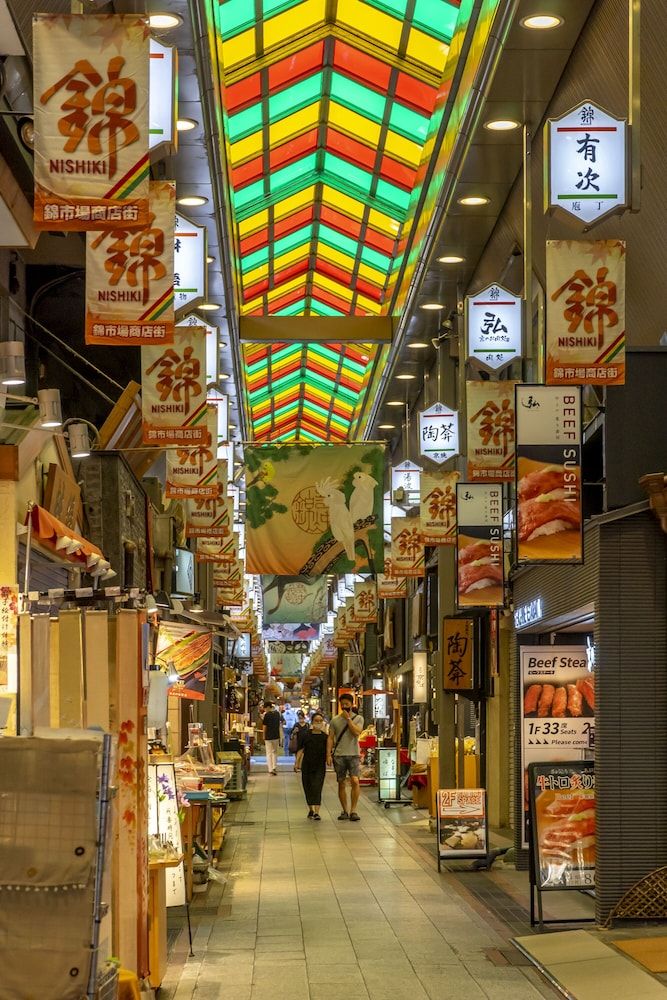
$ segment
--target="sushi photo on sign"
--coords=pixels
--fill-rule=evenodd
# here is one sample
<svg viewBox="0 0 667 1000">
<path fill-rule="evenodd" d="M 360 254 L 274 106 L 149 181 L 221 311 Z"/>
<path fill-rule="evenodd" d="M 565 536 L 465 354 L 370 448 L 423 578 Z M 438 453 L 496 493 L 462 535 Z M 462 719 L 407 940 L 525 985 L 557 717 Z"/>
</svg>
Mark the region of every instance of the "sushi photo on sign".
<svg viewBox="0 0 667 1000">
<path fill-rule="evenodd" d="M 539 889 L 554 889 L 591 887 L 595 885 L 596 804 L 594 764 L 590 761 L 558 764 L 532 764 L 529 769 L 531 818 L 535 848 L 536 879 Z"/>
<path fill-rule="evenodd" d="M 485 793 L 485 789 L 442 789 L 437 792 L 438 844 L 440 858 L 450 858 L 474 856 L 486 856 L 488 849 Z"/>
</svg>

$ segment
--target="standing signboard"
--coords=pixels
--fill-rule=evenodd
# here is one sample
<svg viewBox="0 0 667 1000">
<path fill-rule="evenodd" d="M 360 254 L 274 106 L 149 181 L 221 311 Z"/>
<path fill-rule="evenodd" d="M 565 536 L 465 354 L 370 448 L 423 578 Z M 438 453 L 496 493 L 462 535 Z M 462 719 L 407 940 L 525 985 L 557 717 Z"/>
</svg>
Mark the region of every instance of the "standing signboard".
<svg viewBox="0 0 667 1000">
<path fill-rule="evenodd" d="M 505 482 L 515 479 L 515 416 L 514 381 L 478 381 L 466 381 L 467 417 L 467 477 L 468 481 Z"/>
<path fill-rule="evenodd" d="M 446 691 L 455 691 L 472 690 L 475 686 L 475 647 L 474 638 L 475 622 L 474 618 L 446 617 L 443 620 L 443 686 Z"/>
<path fill-rule="evenodd" d="M 498 284 L 492 284 L 465 299 L 465 318 L 467 359 L 478 368 L 494 373 L 505 367 L 522 356 L 523 299 Z"/>
<path fill-rule="evenodd" d="M 463 609 L 478 607 L 492 608 L 504 606 L 503 507 L 503 496 L 502 485 L 459 483 L 457 487 L 457 606 Z"/>
<path fill-rule="evenodd" d="M 516 503 L 517 559 L 518 563 L 549 562 L 581 563 L 583 559 L 583 542 L 581 446 L 581 389 L 577 387 L 564 388 L 547 386 L 518 384 L 515 389 L 517 430 Z"/>
<path fill-rule="evenodd" d="M 438 401 L 430 407 L 419 414 L 419 432 L 420 454 L 434 462 L 440 464 L 459 454 L 459 413 Z"/>
<path fill-rule="evenodd" d="M 544 762 L 583 760 L 593 753 L 595 742 L 595 678 L 591 670 L 586 646 L 521 646 L 520 653 L 521 700 L 522 709 L 521 754 L 523 776 L 531 763 Z M 527 848 L 528 844 L 524 822 L 523 846 Z M 524 814 L 528 807 L 527 799 L 524 803 Z"/>
<path fill-rule="evenodd" d="M 627 136 L 627 122 L 611 115 L 589 100 L 557 118 L 547 120 L 545 127 L 545 162 L 548 174 L 545 186 L 545 211 L 560 210 L 588 227 L 613 213 L 623 211 L 628 205 Z"/>
<path fill-rule="evenodd" d="M 392 801 L 400 798 L 399 791 L 398 751 L 396 747 L 377 747 L 378 798 L 380 802 Z"/>
<path fill-rule="evenodd" d="M 572 240 L 558 240 L 546 242 L 546 383 L 550 385 L 618 385 L 625 383 L 625 275 L 626 243 L 620 240 L 578 241 Z"/>
<path fill-rule="evenodd" d="M 175 775 L 175 768 L 173 762 L 154 765 L 148 764 L 148 834 L 169 841 L 175 849 L 177 855 L 181 855 L 183 851 Z M 186 892 L 184 866 L 182 862 L 177 866 L 166 868 L 166 907 L 186 905 Z"/>
<path fill-rule="evenodd" d="M 595 881 L 595 837 L 596 803 L 594 761 L 559 763 L 534 763 L 529 766 L 529 796 L 535 884 L 539 890 L 594 888 Z"/>
<path fill-rule="evenodd" d="M 488 836 L 486 806 L 486 790 L 481 789 L 441 789 L 437 790 L 436 819 L 438 854 L 438 869 L 440 872 L 442 861 L 455 860 L 467 858 L 484 857 L 488 856 Z"/>
</svg>

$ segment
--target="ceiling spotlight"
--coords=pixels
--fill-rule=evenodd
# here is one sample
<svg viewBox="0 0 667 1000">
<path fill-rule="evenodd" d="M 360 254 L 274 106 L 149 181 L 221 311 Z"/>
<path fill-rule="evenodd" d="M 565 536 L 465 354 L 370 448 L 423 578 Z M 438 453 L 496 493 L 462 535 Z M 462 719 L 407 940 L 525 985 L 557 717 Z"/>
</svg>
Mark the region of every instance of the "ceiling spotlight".
<svg viewBox="0 0 667 1000">
<path fill-rule="evenodd" d="M 457 255 L 446 255 L 437 259 L 439 263 L 446 264 L 457 264 L 462 263 L 465 261 L 464 257 Z"/>
<path fill-rule="evenodd" d="M 395 376 L 399 380 L 413 380 L 417 377 L 413 374 L 407 373 L 402 373 Z"/>
<path fill-rule="evenodd" d="M 162 12 L 156 12 L 150 14 L 148 18 L 151 30 L 160 31 L 169 30 L 177 27 L 183 23 L 183 19 L 178 15 L 172 13 Z"/>
<path fill-rule="evenodd" d="M 397 407 L 402 407 L 406 404 L 403 401 L 399 400 L 390 400 L 392 401 L 387 401 L 386 405 L 388 406 Z"/>
<path fill-rule="evenodd" d="M 465 196 L 458 199 L 457 198 L 458 204 L 465 206 L 480 206 L 489 204 L 490 198 L 483 196 Z"/>
<path fill-rule="evenodd" d="M 524 17 L 520 22 L 523 27 L 535 30 L 546 30 L 554 28 L 564 23 L 564 19 L 558 15 L 548 14 L 537 14 Z"/>
<path fill-rule="evenodd" d="M 189 196 L 184 196 L 177 198 L 177 204 L 186 207 L 197 207 L 205 205 L 208 201 L 208 198 L 200 195 L 193 195 Z"/>
<path fill-rule="evenodd" d="M 514 130 L 520 128 L 520 123 L 511 119 L 497 119 L 495 120 L 491 120 L 484 123 L 484 128 L 491 131 L 499 131 L 501 132 Z"/>
<path fill-rule="evenodd" d="M 396 429 L 395 425 L 387 424 L 382 424 L 378 425 L 378 430 L 392 430 Z"/>
<path fill-rule="evenodd" d="M 445 305 L 440 303 L 434 302 L 428 302 L 420 305 L 420 309 L 431 311 L 437 311 L 445 309 Z"/>
<path fill-rule="evenodd" d="M 176 126 L 178 132 L 185 132 L 190 131 L 196 128 L 199 122 L 191 118 L 184 117 L 177 119 Z"/>
<path fill-rule="evenodd" d="M 197 308 L 202 311 L 217 311 L 221 308 L 221 304 L 210 302 L 205 302 L 200 304 Z"/>
<path fill-rule="evenodd" d="M 84 458 L 90 456 L 90 442 L 88 428 L 85 423 L 77 423 L 75 422 L 68 425 L 69 450 L 72 458 Z"/>
<path fill-rule="evenodd" d="M 430 347 L 430 343 L 424 342 L 414 341 L 407 344 L 408 348 L 413 349 L 427 349 Z"/>
<path fill-rule="evenodd" d="M 229 374 L 224 372 L 220 372 L 218 376 L 219 380 L 226 380 L 230 378 Z"/>
<path fill-rule="evenodd" d="M 0 343 L 0 384 L 7 386 L 16 386 L 23 385 L 26 380 L 24 343 L 20 341 L 6 341 Z"/>
<path fill-rule="evenodd" d="M 211 264 L 215 262 L 215 257 L 210 255 L 207 255 L 206 260 L 207 264 Z"/>
<path fill-rule="evenodd" d="M 43 428 L 53 428 L 61 426 L 62 422 L 62 417 L 60 391 L 57 389 L 40 389 L 37 394 L 39 406 L 40 418 L 40 426 Z"/>
<path fill-rule="evenodd" d="M 232 423 L 229 423 L 228 425 L 228 429 L 231 430 L 235 430 L 237 429 L 237 425 Z"/>
</svg>

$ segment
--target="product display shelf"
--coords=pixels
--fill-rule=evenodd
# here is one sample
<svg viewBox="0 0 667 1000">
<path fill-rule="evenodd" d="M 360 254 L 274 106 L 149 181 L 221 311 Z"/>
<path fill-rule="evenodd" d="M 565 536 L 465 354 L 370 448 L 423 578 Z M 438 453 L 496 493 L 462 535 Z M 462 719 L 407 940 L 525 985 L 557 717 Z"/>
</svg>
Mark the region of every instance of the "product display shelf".
<svg viewBox="0 0 667 1000">
<path fill-rule="evenodd" d="M 217 754 L 217 762 L 233 766 L 233 773 L 232 777 L 225 786 L 225 792 L 228 797 L 233 798 L 239 798 L 245 796 L 246 792 L 244 779 L 243 758 L 237 751 L 222 751 Z"/>
</svg>

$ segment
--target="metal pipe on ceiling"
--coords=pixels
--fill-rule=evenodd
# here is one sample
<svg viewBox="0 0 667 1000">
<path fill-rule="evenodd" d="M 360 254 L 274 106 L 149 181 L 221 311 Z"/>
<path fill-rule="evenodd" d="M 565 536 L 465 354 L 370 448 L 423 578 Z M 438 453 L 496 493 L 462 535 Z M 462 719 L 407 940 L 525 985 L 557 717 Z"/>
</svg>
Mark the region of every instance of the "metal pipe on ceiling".
<svg viewBox="0 0 667 1000">
<path fill-rule="evenodd" d="M 444 180 L 443 187 L 423 242 L 430 249 L 434 245 L 452 200 L 481 112 L 489 91 L 505 40 L 515 17 L 519 0 L 506 0 L 491 31 L 483 60 L 472 88 L 472 95 L 455 140 L 451 161 Z M 420 289 L 428 263 L 429 253 L 425 253 L 420 260 L 412 277 L 404 309 L 398 321 L 395 338 L 375 396 L 367 426 L 370 434 L 384 402 L 384 398 L 400 356 L 409 323 L 413 315 Z M 448 100 L 448 112 L 444 114 L 435 150 L 440 149 L 459 88 L 483 2 L 477 1 L 471 15 L 471 25 L 474 16 L 474 27 L 468 28 L 456 69 L 455 77 Z M 422 190 L 422 196 L 415 217 L 417 222 L 435 165 L 437 154 L 435 151 Z"/>
</svg>

